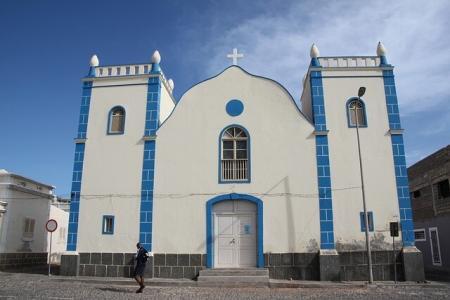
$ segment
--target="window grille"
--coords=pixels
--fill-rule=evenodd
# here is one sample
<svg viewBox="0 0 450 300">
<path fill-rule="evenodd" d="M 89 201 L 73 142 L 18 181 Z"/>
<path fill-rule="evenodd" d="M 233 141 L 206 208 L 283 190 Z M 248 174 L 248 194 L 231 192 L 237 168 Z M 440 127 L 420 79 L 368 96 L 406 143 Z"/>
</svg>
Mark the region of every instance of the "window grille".
<svg viewBox="0 0 450 300">
<path fill-rule="evenodd" d="M 222 145 L 221 162 L 221 181 L 249 181 L 248 144 L 248 137 L 243 129 L 236 127 L 229 128 L 223 133 L 221 141 Z"/>
<path fill-rule="evenodd" d="M 442 264 L 441 259 L 438 231 L 436 227 L 432 228 L 429 228 L 430 239 L 430 243 L 432 256 L 432 264 L 440 266 Z"/>
<path fill-rule="evenodd" d="M 102 233 L 105 234 L 113 234 L 114 232 L 114 216 L 103 216 L 103 224 Z"/>
<path fill-rule="evenodd" d="M 415 231 L 414 229 L 414 233 L 415 241 L 417 242 L 422 241 L 426 241 L 425 229 L 416 229 Z"/>
<path fill-rule="evenodd" d="M 364 127 L 368 125 L 367 124 L 365 114 L 365 109 L 364 105 L 361 100 L 356 99 L 349 102 L 347 107 L 348 113 L 348 118 L 349 126 L 352 127 L 360 126 Z"/>
<path fill-rule="evenodd" d="M 24 225 L 23 237 L 26 238 L 33 238 L 34 234 L 35 223 L 35 219 L 29 218 L 25 218 Z"/>
<path fill-rule="evenodd" d="M 124 132 L 125 120 L 125 110 L 121 107 L 117 107 L 113 109 L 112 109 L 110 113 L 109 120 L 109 128 L 108 132 L 112 134 L 120 134 Z"/>
</svg>

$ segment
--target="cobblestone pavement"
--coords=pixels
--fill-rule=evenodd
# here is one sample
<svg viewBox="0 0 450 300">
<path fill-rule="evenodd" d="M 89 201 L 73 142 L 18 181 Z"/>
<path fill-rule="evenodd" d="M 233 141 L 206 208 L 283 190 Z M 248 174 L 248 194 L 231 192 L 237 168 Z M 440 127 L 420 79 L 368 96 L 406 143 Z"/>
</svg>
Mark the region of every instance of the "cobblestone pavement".
<svg viewBox="0 0 450 300">
<path fill-rule="evenodd" d="M 302 288 L 294 289 L 286 288 L 280 289 L 258 288 L 209 288 L 187 287 L 147 287 L 142 294 L 135 294 L 136 286 L 117 286 L 104 284 L 84 283 L 75 281 L 71 282 L 62 282 L 54 280 L 44 275 L 8 273 L 0 272 L 0 299 L 106 299 L 110 300 L 119 299 L 375 299 L 379 300 L 386 299 L 450 299 L 450 285 L 427 287 L 419 286 L 356 288 Z"/>
</svg>

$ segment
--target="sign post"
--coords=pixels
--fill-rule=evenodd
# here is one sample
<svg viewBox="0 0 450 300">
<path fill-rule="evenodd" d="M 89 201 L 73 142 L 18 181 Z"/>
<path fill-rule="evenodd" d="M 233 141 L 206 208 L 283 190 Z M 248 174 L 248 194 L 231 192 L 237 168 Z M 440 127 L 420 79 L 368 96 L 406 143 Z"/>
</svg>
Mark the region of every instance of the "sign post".
<svg viewBox="0 0 450 300">
<path fill-rule="evenodd" d="M 56 230 L 58 226 L 57 221 L 53 219 L 51 219 L 47 221 L 45 226 L 47 231 L 50 233 L 50 242 L 48 258 L 48 276 L 52 275 L 51 274 L 51 261 L 52 243 L 52 235 L 55 230 L 56 232 Z"/>
<path fill-rule="evenodd" d="M 397 222 L 390 222 L 390 235 L 392 236 L 393 240 L 393 253 L 394 271 L 394 281 L 396 284 L 397 280 L 396 263 L 395 244 L 395 237 L 398 237 L 399 235 L 399 223 Z"/>
</svg>

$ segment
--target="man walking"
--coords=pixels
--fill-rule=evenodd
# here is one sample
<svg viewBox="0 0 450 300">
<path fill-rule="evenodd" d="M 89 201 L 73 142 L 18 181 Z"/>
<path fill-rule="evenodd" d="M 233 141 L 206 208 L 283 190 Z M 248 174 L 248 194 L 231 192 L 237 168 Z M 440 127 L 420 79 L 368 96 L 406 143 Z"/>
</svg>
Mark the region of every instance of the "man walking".
<svg viewBox="0 0 450 300">
<path fill-rule="evenodd" d="M 144 283 L 144 276 L 145 268 L 148 257 L 148 251 L 139 243 L 137 243 L 136 246 L 138 250 L 137 249 L 136 258 L 136 265 L 134 271 L 134 277 L 136 281 L 140 286 L 140 288 L 135 292 L 138 293 L 142 293 L 143 289 L 145 288 Z"/>
</svg>

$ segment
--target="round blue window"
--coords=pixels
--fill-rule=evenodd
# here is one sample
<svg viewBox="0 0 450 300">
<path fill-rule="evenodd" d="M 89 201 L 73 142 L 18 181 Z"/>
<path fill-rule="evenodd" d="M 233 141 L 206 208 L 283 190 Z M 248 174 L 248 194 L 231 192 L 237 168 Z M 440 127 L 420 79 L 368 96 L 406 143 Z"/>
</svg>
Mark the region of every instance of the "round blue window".
<svg viewBox="0 0 450 300">
<path fill-rule="evenodd" d="M 244 105 L 243 104 L 240 100 L 234 99 L 235 100 L 230 100 L 226 105 L 226 112 L 231 116 L 238 116 L 242 113 L 244 109 Z"/>
</svg>

